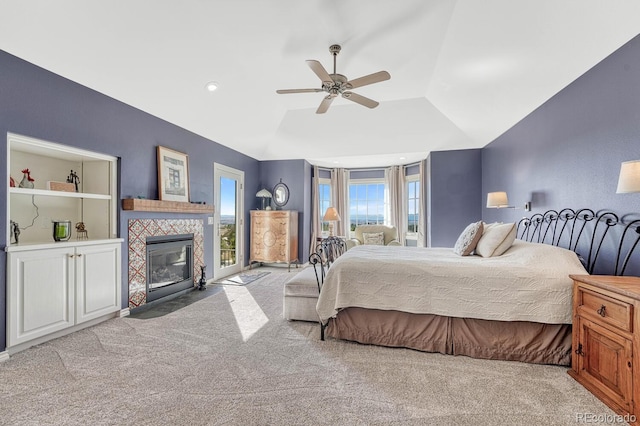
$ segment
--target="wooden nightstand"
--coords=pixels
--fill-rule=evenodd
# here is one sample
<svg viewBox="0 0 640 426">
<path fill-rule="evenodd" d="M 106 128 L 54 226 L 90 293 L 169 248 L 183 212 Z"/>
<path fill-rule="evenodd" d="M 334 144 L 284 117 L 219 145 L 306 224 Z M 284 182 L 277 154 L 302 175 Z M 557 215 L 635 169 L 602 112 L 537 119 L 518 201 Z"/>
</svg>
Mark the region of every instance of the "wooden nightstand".
<svg viewBox="0 0 640 426">
<path fill-rule="evenodd" d="M 640 277 L 569 275 L 574 280 L 573 295 L 572 367 L 569 374 L 617 413 L 623 415 L 640 415 Z"/>
</svg>

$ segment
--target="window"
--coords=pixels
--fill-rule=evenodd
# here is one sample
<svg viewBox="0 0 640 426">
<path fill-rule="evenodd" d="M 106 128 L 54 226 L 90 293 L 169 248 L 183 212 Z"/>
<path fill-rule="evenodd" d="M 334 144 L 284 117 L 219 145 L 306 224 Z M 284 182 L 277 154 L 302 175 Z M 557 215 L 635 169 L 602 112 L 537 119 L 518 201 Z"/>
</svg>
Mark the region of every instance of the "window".
<svg viewBox="0 0 640 426">
<path fill-rule="evenodd" d="M 407 220 L 407 233 L 417 233 L 418 231 L 419 216 L 420 188 L 420 183 L 418 179 L 414 180 L 407 181 L 407 211 L 408 215 Z"/>
<path fill-rule="evenodd" d="M 369 180 L 365 181 L 361 180 L 359 183 L 349 183 L 349 202 L 350 224 L 350 230 L 352 233 L 357 225 L 368 224 L 384 224 L 385 220 L 385 198 L 384 194 L 385 190 L 385 185 L 383 180 Z"/>
<path fill-rule="evenodd" d="M 417 240 L 418 226 L 420 219 L 419 215 L 420 211 L 419 207 L 420 203 L 420 186 L 419 175 L 415 175 L 411 176 L 407 176 L 407 219 L 406 240 Z"/>
<path fill-rule="evenodd" d="M 323 222 L 323 217 L 327 209 L 327 208 L 331 206 L 331 183 L 330 179 L 319 179 L 318 191 L 319 199 L 319 212 L 318 210 L 319 218 L 319 223 L 321 224 L 321 228 L 322 236 L 328 236 L 328 232 L 329 223 L 324 221 Z"/>
</svg>

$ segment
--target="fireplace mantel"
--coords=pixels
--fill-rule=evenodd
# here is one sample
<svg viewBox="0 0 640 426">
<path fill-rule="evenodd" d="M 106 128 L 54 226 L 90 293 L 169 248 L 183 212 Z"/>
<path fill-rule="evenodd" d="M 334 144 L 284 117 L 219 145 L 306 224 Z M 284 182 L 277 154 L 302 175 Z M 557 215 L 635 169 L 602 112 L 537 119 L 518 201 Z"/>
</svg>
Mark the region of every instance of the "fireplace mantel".
<svg viewBox="0 0 640 426">
<path fill-rule="evenodd" d="M 134 211 L 159 212 L 176 213 L 210 214 L 214 214 L 214 206 L 203 204 L 197 204 L 186 202 L 173 201 L 155 200 L 131 198 L 122 199 L 122 206 L 123 210 Z"/>
</svg>

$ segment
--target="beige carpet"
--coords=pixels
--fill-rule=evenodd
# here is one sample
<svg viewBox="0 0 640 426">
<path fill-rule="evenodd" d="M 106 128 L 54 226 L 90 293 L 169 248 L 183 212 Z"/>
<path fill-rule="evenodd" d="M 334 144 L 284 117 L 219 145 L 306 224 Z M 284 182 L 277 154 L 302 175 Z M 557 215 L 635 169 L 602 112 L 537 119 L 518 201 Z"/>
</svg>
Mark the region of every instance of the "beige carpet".
<svg viewBox="0 0 640 426">
<path fill-rule="evenodd" d="M 267 271 L 254 270 L 256 271 L 250 271 L 222 279 L 214 282 L 214 284 L 229 285 L 246 285 L 251 283 L 271 273 Z"/>
<path fill-rule="evenodd" d="M 282 285 L 290 273 L 278 268 L 261 268 L 272 273 L 246 286 L 225 286 L 223 290 L 167 315 L 151 319 L 119 318 L 21 352 L 0 365 L 0 425 L 414 425 L 576 425 L 580 415 L 614 415 L 609 409 L 567 375 L 566 368 L 423 353 L 410 350 L 375 347 L 334 340 L 320 341 L 317 325 L 282 320 Z"/>
</svg>

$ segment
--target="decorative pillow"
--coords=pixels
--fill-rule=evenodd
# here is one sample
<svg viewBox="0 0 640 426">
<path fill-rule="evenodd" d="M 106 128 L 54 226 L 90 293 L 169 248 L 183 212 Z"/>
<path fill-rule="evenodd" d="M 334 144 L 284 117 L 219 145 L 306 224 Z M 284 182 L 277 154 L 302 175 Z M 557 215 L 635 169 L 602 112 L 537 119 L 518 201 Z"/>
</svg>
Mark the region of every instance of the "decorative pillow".
<svg viewBox="0 0 640 426">
<path fill-rule="evenodd" d="M 461 256 L 467 256 L 471 254 L 475 249 L 478 242 L 483 234 L 483 221 L 473 223 L 469 224 L 460 235 L 457 240 L 454 246 L 453 252 Z"/>
<path fill-rule="evenodd" d="M 476 253 L 483 257 L 493 257 L 502 255 L 513 243 L 516 237 L 516 226 L 514 222 L 509 224 L 490 224 L 486 226 L 483 234 L 476 246 Z"/>
<path fill-rule="evenodd" d="M 366 245 L 384 245 L 384 233 L 382 232 L 378 232 L 376 233 L 364 233 L 362 234 L 363 240 L 363 244 Z"/>
</svg>

